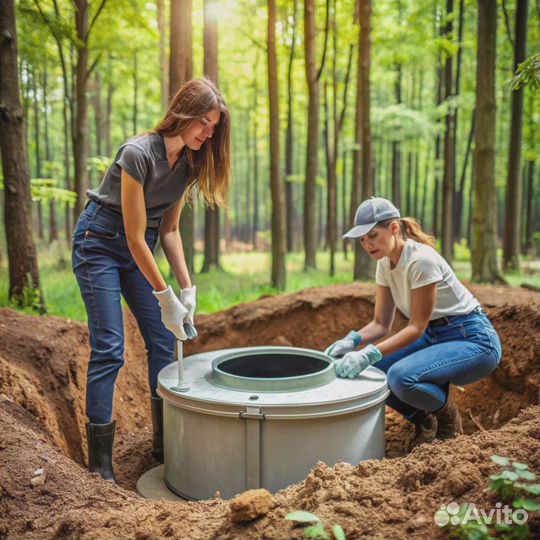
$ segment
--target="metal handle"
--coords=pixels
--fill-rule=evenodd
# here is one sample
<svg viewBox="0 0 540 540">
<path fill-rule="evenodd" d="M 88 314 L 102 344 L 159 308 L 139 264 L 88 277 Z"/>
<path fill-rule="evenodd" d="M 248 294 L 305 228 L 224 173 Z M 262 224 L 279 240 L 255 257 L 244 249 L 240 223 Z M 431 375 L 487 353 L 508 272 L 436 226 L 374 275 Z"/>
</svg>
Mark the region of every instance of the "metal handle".
<svg viewBox="0 0 540 540">
<path fill-rule="evenodd" d="M 184 392 L 189 391 L 190 387 L 184 380 L 184 375 L 183 352 L 183 342 L 179 339 L 175 339 L 175 359 L 178 364 L 178 378 L 177 385 L 171 388 L 172 391 L 179 392 Z"/>
</svg>

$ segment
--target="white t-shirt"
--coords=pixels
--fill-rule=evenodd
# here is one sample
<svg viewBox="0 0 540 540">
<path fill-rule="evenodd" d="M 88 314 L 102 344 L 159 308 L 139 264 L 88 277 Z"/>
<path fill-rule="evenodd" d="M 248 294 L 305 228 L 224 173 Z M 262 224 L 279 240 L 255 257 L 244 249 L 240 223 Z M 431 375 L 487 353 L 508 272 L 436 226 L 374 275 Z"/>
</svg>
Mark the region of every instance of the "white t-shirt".
<svg viewBox="0 0 540 540">
<path fill-rule="evenodd" d="M 437 284 L 436 299 L 430 320 L 434 320 L 446 316 L 467 314 L 480 305 L 478 301 L 460 282 L 447 262 L 436 250 L 429 246 L 410 239 L 407 239 L 398 263 L 395 268 L 391 269 L 389 257 L 385 257 L 377 262 L 376 283 L 382 286 L 389 287 L 396 306 L 406 317 L 410 319 L 411 295 L 411 290 L 433 283 Z"/>
</svg>

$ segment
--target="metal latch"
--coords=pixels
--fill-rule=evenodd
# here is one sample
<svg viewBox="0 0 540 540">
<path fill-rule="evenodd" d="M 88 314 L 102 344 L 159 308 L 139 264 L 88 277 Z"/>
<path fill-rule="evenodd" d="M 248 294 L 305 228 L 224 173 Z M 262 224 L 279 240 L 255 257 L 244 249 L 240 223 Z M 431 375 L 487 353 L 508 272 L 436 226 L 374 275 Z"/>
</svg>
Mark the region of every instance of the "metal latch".
<svg viewBox="0 0 540 540">
<path fill-rule="evenodd" d="M 265 418 L 265 414 L 261 411 L 259 407 L 247 407 L 246 411 L 240 411 L 238 416 L 242 419 L 264 420 Z"/>
</svg>

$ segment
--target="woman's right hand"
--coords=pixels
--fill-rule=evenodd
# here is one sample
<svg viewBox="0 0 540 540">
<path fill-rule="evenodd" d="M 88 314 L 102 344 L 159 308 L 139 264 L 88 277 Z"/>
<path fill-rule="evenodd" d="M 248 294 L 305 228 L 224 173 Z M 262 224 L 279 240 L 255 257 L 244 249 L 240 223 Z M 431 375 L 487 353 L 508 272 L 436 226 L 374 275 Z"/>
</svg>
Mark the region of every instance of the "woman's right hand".
<svg viewBox="0 0 540 540">
<path fill-rule="evenodd" d="M 157 298 L 161 309 L 161 316 L 164 326 L 174 334 L 178 340 L 186 340 L 187 336 L 184 330 L 184 320 L 188 314 L 188 310 L 180 301 L 170 286 L 163 291 L 153 291 L 154 296 Z"/>
<path fill-rule="evenodd" d="M 350 331 L 345 337 L 335 342 L 331 345 L 325 350 L 325 354 L 333 358 L 341 358 L 346 354 L 355 350 L 359 346 L 362 341 L 362 337 L 358 333 L 354 331 Z"/>
</svg>

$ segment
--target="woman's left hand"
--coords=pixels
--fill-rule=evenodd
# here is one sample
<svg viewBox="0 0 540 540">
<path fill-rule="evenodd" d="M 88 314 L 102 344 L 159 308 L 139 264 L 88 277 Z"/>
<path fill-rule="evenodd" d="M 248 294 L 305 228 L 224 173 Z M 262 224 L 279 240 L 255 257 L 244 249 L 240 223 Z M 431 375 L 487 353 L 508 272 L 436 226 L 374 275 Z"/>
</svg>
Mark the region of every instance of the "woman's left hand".
<svg viewBox="0 0 540 540">
<path fill-rule="evenodd" d="M 347 353 L 342 359 L 335 361 L 335 371 L 338 376 L 344 378 L 355 378 L 368 367 L 382 359 L 382 355 L 379 349 L 374 345 L 370 344 L 360 351 L 355 351 Z"/>
<path fill-rule="evenodd" d="M 194 326 L 194 315 L 196 307 L 196 287 L 195 285 L 190 288 L 185 288 L 181 290 L 180 296 L 180 300 L 183 305 L 188 311 L 187 315 L 185 317 L 184 322 Z"/>
</svg>

